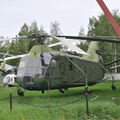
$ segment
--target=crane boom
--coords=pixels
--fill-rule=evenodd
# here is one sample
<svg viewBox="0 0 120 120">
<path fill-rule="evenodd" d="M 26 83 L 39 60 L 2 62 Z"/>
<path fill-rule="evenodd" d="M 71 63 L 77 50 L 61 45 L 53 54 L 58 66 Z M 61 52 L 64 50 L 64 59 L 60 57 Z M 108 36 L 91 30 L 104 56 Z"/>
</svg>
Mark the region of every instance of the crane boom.
<svg viewBox="0 0 120 120">
<path fill-rule="evenodd" d="M 111 13 L 105 4 L 103 0 L 96 0 L 99 5 L 103 11 L 106 17 L 112 26 L 115 31 L 120 38 L 120 27 Z"/>
</svg>

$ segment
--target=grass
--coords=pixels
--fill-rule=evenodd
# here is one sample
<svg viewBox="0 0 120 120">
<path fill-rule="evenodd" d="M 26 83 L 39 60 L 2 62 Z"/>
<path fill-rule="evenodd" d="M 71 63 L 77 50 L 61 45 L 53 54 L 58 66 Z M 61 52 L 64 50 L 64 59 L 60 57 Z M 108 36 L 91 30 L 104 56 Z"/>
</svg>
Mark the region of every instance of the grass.
<svg viewBox="0 0 120 120">
<path fill-rule="evenodd" d="M 86 115 L 86 109 L 84 93 L 84 87 L 72 88 L 67 91 L 63 94 L 61 93 L 57 90 L 50 91 L 50 99 L 48 99 L 48 94 L 47 90 L 44 95 L 41 92 L 37 91 L 25 91 L 25 96 L 23 97 L 18 97 L 16 93 L 16 89 L 15 87 L 11 88 L 4 88 L 1 84 L 0 87 L 0 120 L 87 120 L 85 119 L 94 120 L 120 120 L 120 82 L 116 82 L 117 90 L 113 91 L 111 89 L 111 83 L 109 82 L 105 82 L 89 87 L 92 92 L 89 96 L 89 107 L 90 115 L 88 118 Z M 10 110 L 9 103 L 9 94 L 12 93 L 13 97 L 13 108 L 11 112 Z M 50 102 L 50 109 L 49 106 L 49 100 Z M 113 100 L 112 98 L 118 98 Z M 8 98 L 8 99 L 4 99 L 4 98 Z M 97 99 L 93 99 L 96 98 L 97 96 Z"/>
</svg>

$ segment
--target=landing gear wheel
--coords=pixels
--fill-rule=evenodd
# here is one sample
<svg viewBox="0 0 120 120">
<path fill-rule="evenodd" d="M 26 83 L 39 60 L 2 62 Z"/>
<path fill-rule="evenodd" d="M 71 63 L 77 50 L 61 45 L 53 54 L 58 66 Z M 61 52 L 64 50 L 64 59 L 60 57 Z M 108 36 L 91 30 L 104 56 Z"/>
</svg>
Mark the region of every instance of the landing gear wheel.
<svg viewBox="0 0 120 120">
<path fill-rule="evenodd" d="M 44 90 L 40 91 L 43 93 L 41 94 L 44 94 Z"/>
<path fill-rule="evenodd" d="M 115 81 L 113 75 L 112 77 L 112 87 L 111 85 L 112 89 L 112 90 L 116 90 L 116 87 L 114 83 Z"/>
<path fill-rule="evenodd" d="M 88 89 L 85 91 L 89 94 L 87 95 L 91 95 L 92 93 L 93 92 L 89 89 Z"/>
<path fill-rule="evenodd" d="M 17 90 L 18 97 L 19 96 L 24 96 L 24 90 L 23 90 L 19 87 Z"/>
<path fill-rule="evenodd" d="M 58 90 L 62 93 L 66 92 L 62 89 L 60 89 Z"/>
<path fill-rule="evenodd" d="M 113 83 L 112 86 L 112 90 L 116 90 L 116 87 Z"/>
</svg>

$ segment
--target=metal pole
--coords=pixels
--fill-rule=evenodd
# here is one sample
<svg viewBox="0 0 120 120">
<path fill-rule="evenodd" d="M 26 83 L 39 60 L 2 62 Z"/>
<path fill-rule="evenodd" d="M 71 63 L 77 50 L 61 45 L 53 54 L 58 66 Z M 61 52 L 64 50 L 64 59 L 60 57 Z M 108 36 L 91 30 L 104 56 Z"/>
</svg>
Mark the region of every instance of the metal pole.
<svg viewBox="0 0 120 120">
<path fill-rule="evenodd" d="M 89 115 L 89 110 L 88 97 L 88 86 L 86 86 L 85 89 L 85 93 L 86 105 L 86 113 L 88 117 Z"/>
<path fill-rule="evenodd" d="M 88 117 L 89 115 L 89 110 L 88 97 L 88 83 L 87 74 L 75 63 L 67 57 L 68 60 L 81 72 L 82 72 L 86 79 L 85 80 L 85 86 L 86 84 L 85 88 L 85 92 L 86 106 L 86 113 Z"/>
<path fill-rule="evenodd" d="M 48 103 L 50 109 L 50 80 L 48 80 Z"/>
<path fill-rule="evenodd" d="M 10 93 L 10 111 L 12 111 L 12 93 Z"/>
<path fill-rule="evenodd" d="M 112 78 L 112 90 L 116 90 L 116 87 L 114 83 L 115 81 L 113 75 Z"/>
</svg>

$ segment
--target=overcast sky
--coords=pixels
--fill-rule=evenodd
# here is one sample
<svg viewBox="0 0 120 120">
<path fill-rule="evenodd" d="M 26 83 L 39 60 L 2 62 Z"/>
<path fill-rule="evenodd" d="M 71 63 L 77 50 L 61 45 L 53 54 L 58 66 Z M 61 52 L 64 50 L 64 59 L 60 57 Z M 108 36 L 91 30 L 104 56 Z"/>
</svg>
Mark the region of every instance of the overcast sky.
<svg viewBox="0 0 120 120">
<path fill-rule="evenodd" d="M 21 27 L 24 23 L 27 23 L 29 26 L 33 20 L 36 20 L 38 24 L 38 26 L 42 25 L 47 32 L 49 32 L 50 24 L 50 22 L 54 21 L 58 21 L 60 23 L 60 27 L 63 34 L 70 35 L 77 35 L 81 26 L 87 31 L 88 24 L 89 22 L 89 18 L 93 16 L 98 16 L 102 11 L 98 4 L 97 4 L 96 0 L 0 0 L 0 16 L 1 14 L 0 21 L 0 36 L 9 37 L 14 37 L 19 31 Z M 120 9 L 120 0 L 104 0 L 104 1 L 110 10 L 116 9 Z"/>
</svg>

